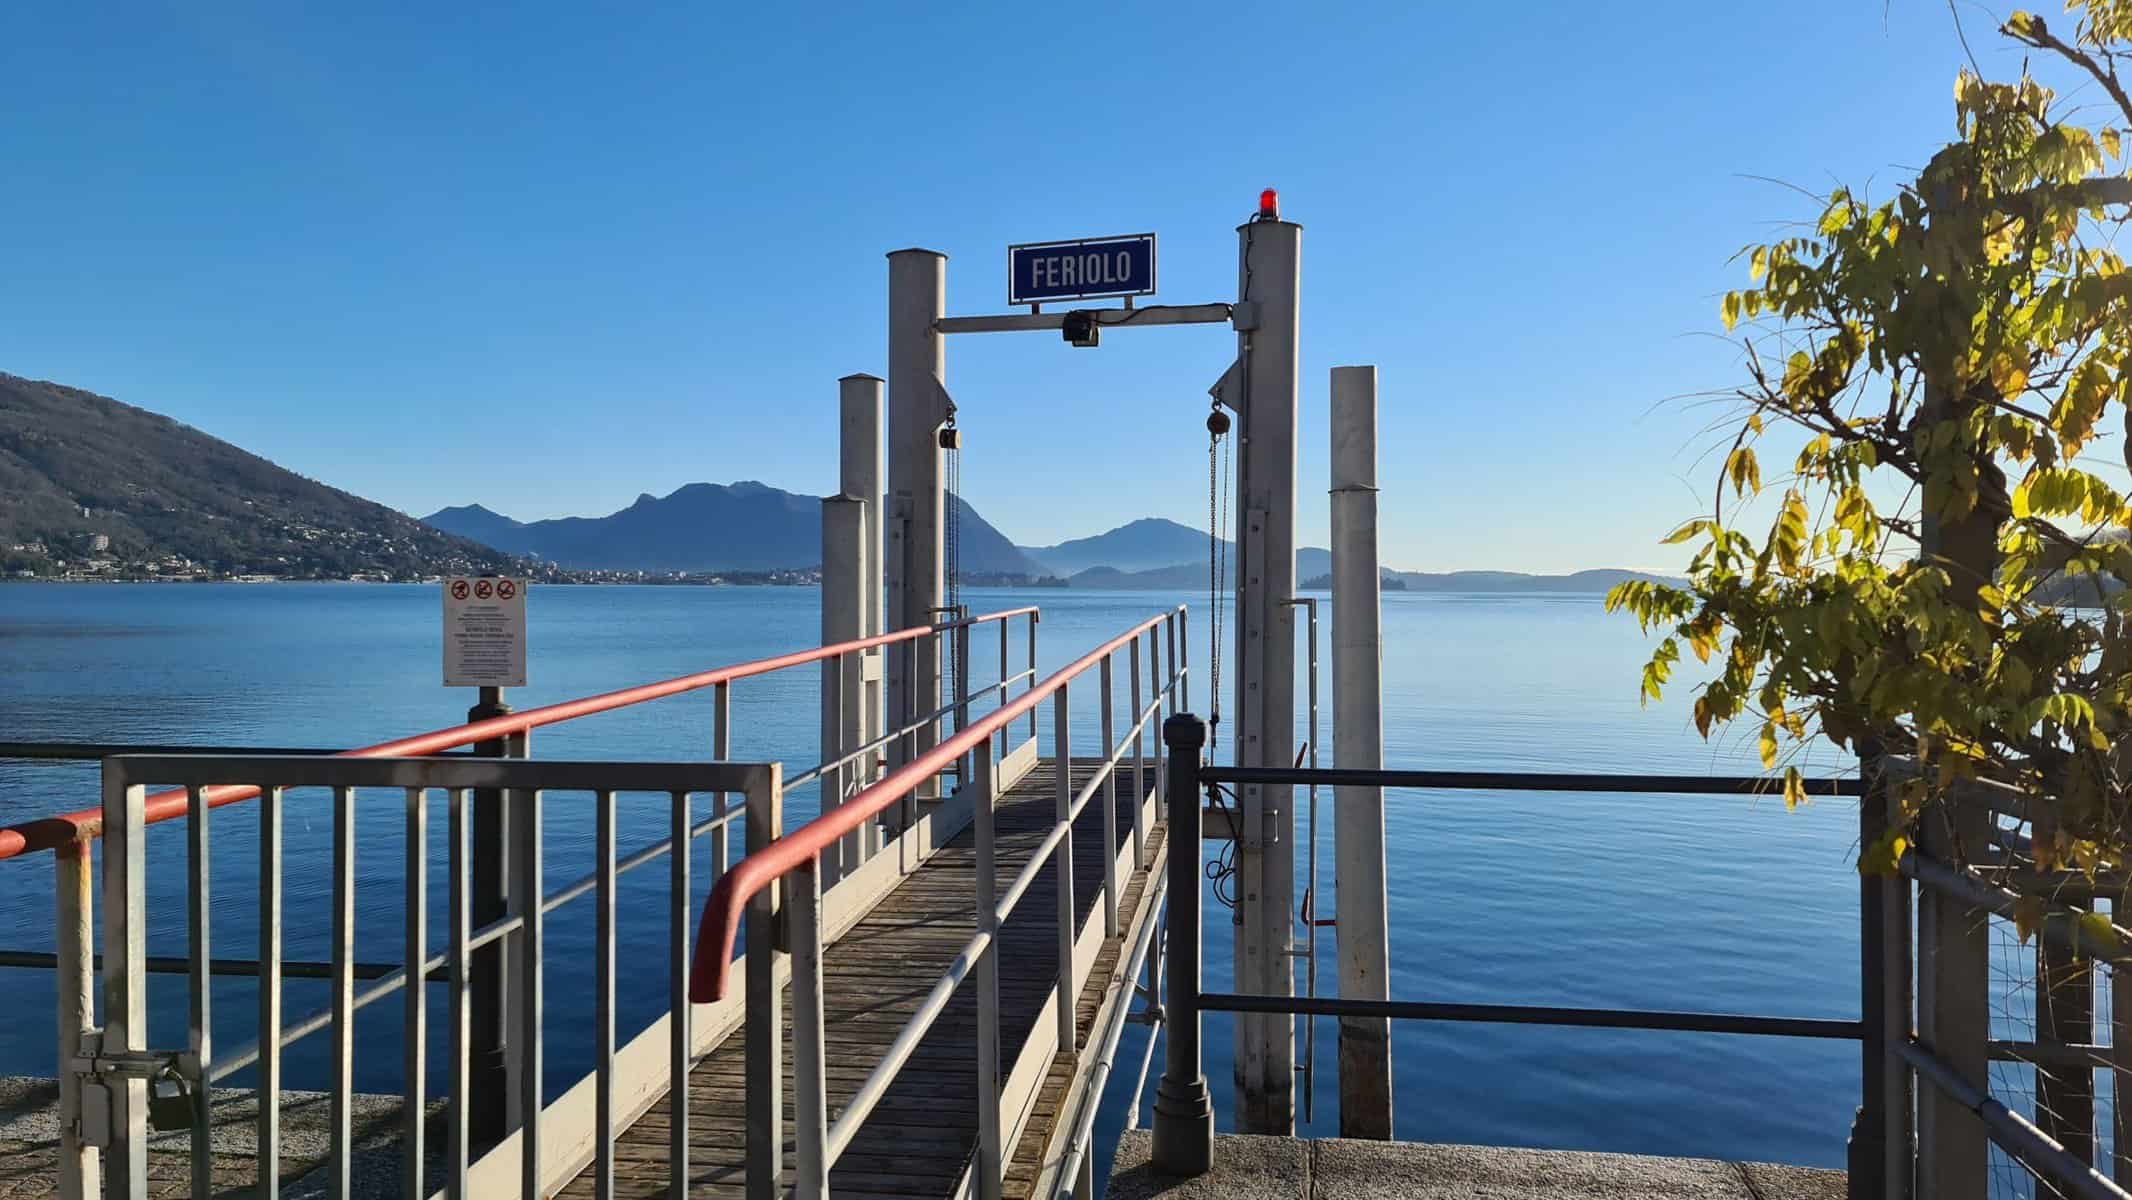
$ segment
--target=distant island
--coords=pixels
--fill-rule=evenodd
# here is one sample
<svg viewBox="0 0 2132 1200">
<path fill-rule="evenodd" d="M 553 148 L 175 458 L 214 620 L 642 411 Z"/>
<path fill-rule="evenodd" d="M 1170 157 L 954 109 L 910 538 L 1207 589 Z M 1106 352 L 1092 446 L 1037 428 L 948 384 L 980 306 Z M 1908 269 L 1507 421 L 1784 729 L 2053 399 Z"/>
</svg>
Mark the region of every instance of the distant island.
<svg viewBox="0 0 2132 1200">
<path fill-rule="evenodd" d="M 690 484 L 605 515 L 520 522 L 476 503 L 446 508 L 419 519 L 303 476 L 170 418 L 77 388 L 0 373 L 0 581 L 424 581 L 448 574 L 511 573 L 543 583 L 816 586 L 819 582 L 820 500 L 755 481 Z M 1046 546 L 1017 546 L 961 497 L 950 497 L 958 515 L 959 576 L 966 586 L 1203 591 L 1208 585 L 1208 533 L 1165 518 L 1144 518 L 1095 535 Z M 1598 592 L 1638 573 L 1600 570 L 1553 576 L 1492 572 L 1419 573 L 1385 570 L 1385 589 L 1411 591 Z M 1296 570 L 1304 591 L 1329 587 L 1330 554 L 1320 547 L 1299 549 Z"/>
</svg>

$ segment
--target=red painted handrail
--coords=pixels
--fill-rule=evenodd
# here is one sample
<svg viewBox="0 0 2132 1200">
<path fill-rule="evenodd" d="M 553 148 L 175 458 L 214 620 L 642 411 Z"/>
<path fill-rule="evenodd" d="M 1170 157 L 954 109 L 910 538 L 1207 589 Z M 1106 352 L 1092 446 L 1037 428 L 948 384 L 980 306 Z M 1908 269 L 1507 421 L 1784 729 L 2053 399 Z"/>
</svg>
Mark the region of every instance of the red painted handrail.
<svg viewBox="0 0 2132 1200">
<path fill-rule="evenodd" d="M 951 622 L 913 627 L 899 631 L 758 660 L 495 717 L 344 752 L 334 757 L 369 758 L 423 756 L 736 680 L 812 663 L 844 653 L 913 640 L 941 630 L 1037 613 L 1032 605 Z M 0 829 L 0 860 L 100 837 L 103 831 L 101 807 L 38 819 Z M 143 823 L 152 824 L 186 815 L 187 792 L 176 788 L 146 798 Z M 256 786 L 220 786 L 204 790 L 208 807 L 220 807 L 259 795 Z"/>
<path fill-rule="evenodd" d="M 1074 662 L 883 779 L 737 863 L 718 879 L 706 899 L 691 964 L 690 1002 L 709 1003 L 725 997 L 733 946 L 746 902 L 780 878 L 809 861 L 912 792 L 928 778 L 971 751 L 1074 679 L 1171 616 L 1168 612 L 1149 618 Z"/>
</svg>

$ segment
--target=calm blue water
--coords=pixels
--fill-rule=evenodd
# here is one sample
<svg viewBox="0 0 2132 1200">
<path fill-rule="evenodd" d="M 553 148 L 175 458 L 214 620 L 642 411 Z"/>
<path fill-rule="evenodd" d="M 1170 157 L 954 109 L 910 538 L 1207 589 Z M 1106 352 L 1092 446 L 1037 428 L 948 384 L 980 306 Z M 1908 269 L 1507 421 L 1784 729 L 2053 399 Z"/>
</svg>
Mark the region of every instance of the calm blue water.
<svg viewBox="0 0 2132 1200">
<path fill-rule="evenodd" d="M 1389 801 L 1393 995 L 1417 999 L 1699 1009 L 1848 1018 L 1857 1008 L 1855 807 L 1828 800 L 1791 814 L 1773 800 L 1394 792 Z M 438 598 L 427 586 L 324 585 L 0 586 L 0 738 L 349 746 L 458 722 L 472 693 L 439 687 Z M 1848 1044 L 1696 1035 L 1409 1023 L 1394 1026 L 1397 1134 L 1404 1138 L 1839 1164 L 1856 1094 L 1856 1049 Z M 1390 595 L 1384 598 L 1387 763 L 1416 767 L 1731 772 L 1752 766 L 1745 744 L 1701 742 L 1676 701 L 1640 709 L 1635 688 L 1646 645 L 1631 623 L 1602 614 L 1597 596 Z M 819 623 L 814 593 L 804 589 L 551 587 L 532 597 L 532 685 L 511 697 L 522 708 L 813 644 Z M 682 760 L 707 753 L 711 697 L 701 693 L 535 732 L 536 756 Z M 1204 596 L 1049 591 L 975 593 L 977 612 L 1029 601 L 1045 607 L 1040 665 L 1053 668 L 1169 603 L 1194 603 L 1194 666 L 1207 663 Z M 734 757 L 813 763 L 817 676 L 799 671 L 736 686 Z M 288 957 L 324 958 L 329 806 L 324 795 L 291 794 L 285 832 Z M 392 796 L 375 796 L 360 814 L 359 954 L 399 961 L 402 812 Z M 256 825 L 247 805 L 215 813 L 214 952 L 240 958 L 256 954 Z M 0 1073 L 52 1073 L 51 982 L 45 971 L 0 970 L 0 992 L 24 1019 L 0 1024 Z M 0 824 L 98 803 L 93 766 L 0 762 Z M 42 857 L 0 864 L 0 922 L 7 948 L 51 949 L 51 865 Z M 183 954 L 183 836 L 176 822 L 151 832 L 151 952 Z M 550 982 L 550 1087 L 572 1081 L 589 1066 L 589 992 Z M 663 869 L 624 878 L 623 963 L 663 964 Z M 358 1030 L 361 1088 L 398 1090 L 398 1001 L 372 1006 Z M 590 815 L 562 802 L 545 818 L 551 883 L 590 869 Z M 663 1011 L 665 972 L 626 969 L 621 1019 L 626 1035 Z M 217 985 L 217 1041 L 226 1049 L 248 1041 L 253 999 L 243 979 Z M 589 962 L 591 912 L 581 904 L 556 914 L 549 963 Z M 151 990 L 158 1044 L 181 1044 L 185 1019 L 182 976 L 158 976 Z M 1336 1131 L 1333 1022 L 1318 1022 L 1316 1133 Z M 1107 1113 L 1104 1163 L 1143 1045 L 1138 1026 L 1128 1032 Z M 1208 1018 L 1208 1074 L 1226 1108 L 1230 1037 L 1227 1018 Z M 664 808 L 624 805 L 623 851 L 662 836 Z M 1220 909 L 1208 904 L 1208 986 L 1227 986 L 1229 944 Z M 289 1086 L 323 1086 L 325 1065 L 315 1038 L 288 1053 Z M 324 984 L 290 981 L 284 1005 L 294 1015 L 326 1004 Z M 441 878 L 442 806 L 433 814 L 433 878 Z M 789 798 L 790 823 L 815 811 L 811 795 Z M 1330 797 L 1318 835 L 1330 873 Z M 997 645 L 978 640 L 979 679 Z M 1320 987 L 1335 987 L 1327 943 Z"/>
</svg>

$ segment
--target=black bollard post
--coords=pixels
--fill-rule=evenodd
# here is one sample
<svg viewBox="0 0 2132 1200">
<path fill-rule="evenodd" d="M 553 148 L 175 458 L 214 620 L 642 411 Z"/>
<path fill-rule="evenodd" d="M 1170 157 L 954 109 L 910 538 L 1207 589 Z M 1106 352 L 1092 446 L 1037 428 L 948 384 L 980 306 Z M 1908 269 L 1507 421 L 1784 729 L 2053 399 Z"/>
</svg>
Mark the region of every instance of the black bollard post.
<svg viewBox="0 0 2132 1200">
<path fill-rule="evenodd" d="M 506 1050 L 506 991 L 502 983 L 509 968 L 503 938 L 476 949 L 469 964 L 471 1019 L 469 1133 L 477 1152 L 494 1146 L 510 1133 L 509 1112 L 512 1090 L 507 1083 Z M 503 918 L 508 913 L 508 817 L 502 791 L 481 788 L 472 794 L 472 830 L 470 920 L 475 929 Z M 466 716 L 470 724 L 511 713 L 499 687 L 484 686 Z M 476 756 L 496 758 L 513 757 L 512 738 L 495 738 L 474 745 Z"/>
<path fill-rule="evenodd" d="M 1210 1169 L 1214 1109 L 1203 1069 L 1199 1004 L 1201 985 L 1201 792 L 1198 775 L 1206 737 L 1205 722 L 1187 712 L 1168 718 L 1162 727 L 1169 760 L 1165 791 L 1168 814 L 1168 896 L 1164 934 L 1168 994 L 1164 1001 L 1166 1050 L 1164 1073 L 1157 1086 L 1152 1125 L 1152 1165 L 1159 1174 L 1197 1177 Z"/>
<path fill-rule="evenodd" d="M 1861 1012 L 1861 1098 L 1847 1146 L 1847 1200 L 1898 1200 L 1887 1195 L 1889 1142 L 1890 1075 L 1887 1036 L 1889 1003 L 1887 954 L 1900 948 L 1886 945 L 1889 880 L 1862 873 L 1860 883 Z M 1861 773 L 1867 785 L 1860 802 L 1860 848 L 1869 849 L 1888 832 L 1890 812 L 1884 758 L 1878 741 L 1861 739 L 1858 746 Z"/>
</svg>

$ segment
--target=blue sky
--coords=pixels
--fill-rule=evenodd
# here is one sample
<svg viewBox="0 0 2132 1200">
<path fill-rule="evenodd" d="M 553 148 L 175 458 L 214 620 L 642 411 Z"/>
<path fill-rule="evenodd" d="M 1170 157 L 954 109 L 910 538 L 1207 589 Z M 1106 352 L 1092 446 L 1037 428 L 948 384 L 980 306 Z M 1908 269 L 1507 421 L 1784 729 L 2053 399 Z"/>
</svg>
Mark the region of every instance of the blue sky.
<svg viewBox="0 0 2132 1200">
<path fill-rule="evenodd" d="M 1714 337 L 1718 295 L 1742 277 L 1728 256 L 1813 207 L 1760 175 L 1813 189 L 1898 181 L 1948 138 L 1959 43 L 1938 1 L 1457 5 L 1405 1 L 1373 5 L 343 6 L 265 4 L 15 5 L 0 13 L 0 370 L 79 385 L 182 419 L 305 473 L 414 513 L 475 500 L 520 519 L 607 512 L 691 481 L 753 479 L 812 493 L 834 485 L 835 378 L 884 368 L 885 250 L 919 244 L 948 252 L 951 312 L 1002 312 L 1008 242 L 1156 230 L 1165 303 L 1233 298 L 1236 225 L 1270 184 L 1304 233 L 1302 522 L 1306 541 L 1323 541 L 1327 368 L 1370 361 L 1380 366 L 1385 560 L 1405 568 L 1554 570 L 1673 562 L 1655 540 L 1704 503 L 1706 411 L 1668 399 L 1735 380 L 1735 351 Z M 1035 334 L 956 338 L 947 380 L 964 414 L 966 492 L 1012 538 L 1044 544 L 1151 514 L 1205 523 L 1205 390 L 1234 352 L 1219 328 L 1114 332 L 1093 352 Z M 1962 18 L 1987 72 L 2017 73 L 2021 59 L 1992 33 L 1998 11 L 1965 5 Z"/>
</svg>

